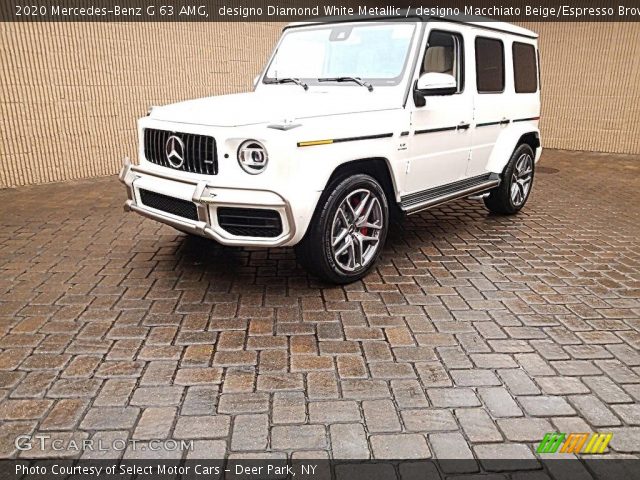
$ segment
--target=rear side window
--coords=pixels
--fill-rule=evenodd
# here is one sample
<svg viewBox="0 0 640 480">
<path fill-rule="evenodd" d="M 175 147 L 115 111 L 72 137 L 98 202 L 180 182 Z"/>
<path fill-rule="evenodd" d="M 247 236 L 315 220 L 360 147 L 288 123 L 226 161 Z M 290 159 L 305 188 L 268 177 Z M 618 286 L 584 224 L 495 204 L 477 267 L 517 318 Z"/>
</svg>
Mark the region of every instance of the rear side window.
<svg viewBox="0 0 640 480">
<path fill-rule="evenodd" d="M 483 37 L 477 37 L 475 41 L 476 67 L 476 71 L 477 89 L 479 93 L 499 93 L 504 91 L 505 82 L 504 67 L 504 48 L 503 43 L 499 40 Z"/>
<path fill-rule="evenodd" d="M 518 42 L 514 42 L 512 48 L 514 71 L 514 83 L 516 93 L 534 93 L 538 90 L 537 79 L 536 53 L 533 45 Z"/>
</svg>

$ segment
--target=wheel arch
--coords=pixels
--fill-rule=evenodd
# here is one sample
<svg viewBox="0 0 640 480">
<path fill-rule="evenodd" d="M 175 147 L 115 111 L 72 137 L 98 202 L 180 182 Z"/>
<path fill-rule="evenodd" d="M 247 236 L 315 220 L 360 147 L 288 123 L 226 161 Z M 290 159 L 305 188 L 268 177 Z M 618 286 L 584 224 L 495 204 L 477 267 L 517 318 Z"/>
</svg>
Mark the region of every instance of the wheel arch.
<svg viewBox="0 0 640 480">
<path fill-rule="evenodd" d="M 541 147 L 540 134 L 537 127 L 523 125 L 518 127 L 512 126 L 503 132 L 494 146 L 493 150 L 488 163 L 487 170 L 496 173 L 501 174 L 516 148 L 523 144 L 529 145 L 533 150 L 536 161 L 539 157 L 539 150 Z"/>
<path fill-rule="evenodd" d="M 367 157 L 348 161 L 342 163 L 335 168 L 327 180 L 324 190 L 326 190 L 339 181 L 349 176 L 357 174 L 365 174 L 369 175 L 378 181 L 382 187 L 387 197 L 387 200 L 390 206 L 397 205 L 397 194 L 398 190 L 396 180 L 393 175 L 391 165 L 388 159 L 384 157 Z"/>
<path fill-rule="evenodd" d="M 385 194 L 391 215 L 396 216 L 401 214 L 397 197 L 397 184 L 392 173 L 393 172 L 389 160 L 385 157 L 372 157 L 360 158 L 346 161 L 336 166 L 329 176 L 323 187 L 323 190 L 316 203 L 312 214 L 307 222 L 301 226 L 296 237 L 296 243 L 306 237 L 309 231 L 309 227 L 317 221 L 317 215 L 332 187 L 349 176 L 359 174 L 366 174 L 376 179 L 381 186 Z"/>
</svg>

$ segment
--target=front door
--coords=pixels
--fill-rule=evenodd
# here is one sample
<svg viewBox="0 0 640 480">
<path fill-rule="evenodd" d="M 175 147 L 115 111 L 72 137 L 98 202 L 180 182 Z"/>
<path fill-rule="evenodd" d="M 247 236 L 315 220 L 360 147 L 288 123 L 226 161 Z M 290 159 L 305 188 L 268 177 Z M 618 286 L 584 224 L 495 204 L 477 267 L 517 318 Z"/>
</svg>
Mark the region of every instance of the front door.
<svg viewBox="0 0 640 480">
<path fill-rule="evenodd" d="M 416 77 L 424 73 L 434 72 L 452 74 L 457 80 L 457 90 L 454 94 L 427 96 L 425 106 L 416 106 L 410 97 L 412 128 L 409 139 L 410 159 L 406 174 L 405 193 L 410 194 L 457 181 L 465 178 L 470 151 L 472 134 L 470 127 L 473 113 L 473 90 L 465 87 L 465 73 L 464 56 L 465 40 L 463 30 L 445 22 L 428 22 L 426 36 L 426 44 L 422 47 L 424 53 Z"/>
</svg>

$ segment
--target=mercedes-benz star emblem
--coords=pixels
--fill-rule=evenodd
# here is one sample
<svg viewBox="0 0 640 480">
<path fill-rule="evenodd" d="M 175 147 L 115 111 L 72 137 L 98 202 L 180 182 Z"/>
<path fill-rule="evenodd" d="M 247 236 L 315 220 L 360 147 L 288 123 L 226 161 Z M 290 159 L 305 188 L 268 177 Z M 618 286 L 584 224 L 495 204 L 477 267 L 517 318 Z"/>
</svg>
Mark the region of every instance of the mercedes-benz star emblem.
<svg viewBox="0 0 640 480">
<path fill-rule="evenodd" d="M 177 169 L 181 167 L 184 163 L 184 144 L 182 140 L 178 137 L 172 134 L 167 140 L 165 145 L 165 149 L 166 157 L 171 166 Z"/>
</svg>

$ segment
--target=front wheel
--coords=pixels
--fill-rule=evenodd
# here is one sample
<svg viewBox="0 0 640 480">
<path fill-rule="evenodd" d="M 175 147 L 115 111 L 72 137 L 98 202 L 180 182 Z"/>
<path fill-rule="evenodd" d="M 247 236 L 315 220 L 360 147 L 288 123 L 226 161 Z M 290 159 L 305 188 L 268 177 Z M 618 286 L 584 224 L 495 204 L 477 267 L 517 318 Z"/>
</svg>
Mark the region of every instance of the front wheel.
<svg viewBox="0 0 640 480">
<path fill-rule="evenodd" d="M 388 202 L 381 186 L 374 178 L 364 174 L 357 174 L 342 180 L 333 186 L 327 195 L 323 195 L 305 237 L 296 248 L 298 259 L 305 267 L 322 279 L 332 283 L 343 284 L 361 279 L 370 271 L 380 254 L 387 235 L 389 216 Z"/>
<path fill-rule="evenodd" d="M 533 184 L 535 164 L 533 151 L 530 146 L 526 144 L 521 144 L 513 153 L 503 173 L 501 185 L 491 191 L 489 196 L 485 200 L 485 205 L 491 212 L 499 214 L 515 214 L 524 206 L 528 198 Z"/>
</svg>

